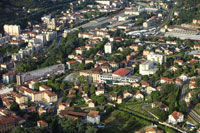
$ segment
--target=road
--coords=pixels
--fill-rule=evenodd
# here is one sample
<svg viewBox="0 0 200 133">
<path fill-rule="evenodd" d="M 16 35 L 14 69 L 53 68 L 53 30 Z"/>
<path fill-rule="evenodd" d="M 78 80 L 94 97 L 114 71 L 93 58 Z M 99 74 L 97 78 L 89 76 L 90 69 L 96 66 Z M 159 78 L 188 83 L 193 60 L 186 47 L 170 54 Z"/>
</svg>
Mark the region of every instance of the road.
<svg viewBox="0 0 200 133">
<path fill-rule="evenodd" d="M 73 72 L 75 73 L 72 73 L 66 76 L 63 80 L 64 81 L 74 81 L 75 80 L 74 76 L 79 73 L 77 72 Z"/>
</svg>

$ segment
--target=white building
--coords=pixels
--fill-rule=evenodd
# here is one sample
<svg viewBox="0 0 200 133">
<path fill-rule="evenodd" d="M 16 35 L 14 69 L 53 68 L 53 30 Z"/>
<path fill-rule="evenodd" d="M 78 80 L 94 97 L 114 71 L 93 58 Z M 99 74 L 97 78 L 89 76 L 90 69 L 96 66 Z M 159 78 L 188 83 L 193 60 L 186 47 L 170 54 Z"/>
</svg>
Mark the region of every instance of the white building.
<svg viewBox="0 0 200 133">
<path fill-rule="evenodd" d="M 13 87 L 4 87 L 0 89 L 0 95 L 8 93 L 14 90 Z"/>
<path fill-rule="evenodd" d="M 46 41 L 51 41 L 55 39 L 56 39 L 57 35 L 57 32 L 53 31 L 54 32 L 47 32 L 46 35 Z"/>
<path fill-rule="evenodd" d="M 168 117 L 168 122 L 174 125 L 176 125 L 176 124 L 184 121 L 184 115 L 182 113 L 175 111 L 170 115 Z"/>
<path fill-rule="evenodd" d="M 112 53 L 113 45 L 112 43 L 106 43 L 104 46 L 104 52 L 107 54 L 111 54 Z"/>
<path fill-rule="evenodd" d="M 152 61 L 147 61 L 149 60 L 146 61 L 143 63 L 139 65 L 139 73 L 142 75 L 151 75 L 155 74 L 158 69 L 156 67 L 154 62 Z"/>
<path fill-rule="evenodd" d="M 162 64 L 166 62 L 166 60 L 167 60 L 165 55 L 157 54 L 153 52 L 151 52 L 151 53 L 147 55 L 147 60 L 152 61 L 156 63 Z"/>
<path fill-rule="evenodd" d="M 96 0 L 97 3 L 105 5 L 111 5 L 111 1 L 109 0 Z"/>
<path fill-rule="evenodd" d="M 88 113 L 87 118 L 87 122 L 94 124 L 99 124 L 100 122 L 100 118 L 99 111 L 94 111 L 92 110 Z"/>
<path fill-rule="evenodd" d="M 42 44 L 42 46 L 45 42 L 46 44 L 46 34 L 40 34 L 36 36 L 36 43 Z"/>
<path fill-rule="evenodd" d="M 4 25 L 4 33 L 7 35 L 12 35 L 16 36 L 20 35 L 20 25 Z"/>
<path fill-rule="evenodd" d="M 104 89 L 97 89 L 95 92 L 96 95 L 98 96 L 104 94 Z"/>
</svg>

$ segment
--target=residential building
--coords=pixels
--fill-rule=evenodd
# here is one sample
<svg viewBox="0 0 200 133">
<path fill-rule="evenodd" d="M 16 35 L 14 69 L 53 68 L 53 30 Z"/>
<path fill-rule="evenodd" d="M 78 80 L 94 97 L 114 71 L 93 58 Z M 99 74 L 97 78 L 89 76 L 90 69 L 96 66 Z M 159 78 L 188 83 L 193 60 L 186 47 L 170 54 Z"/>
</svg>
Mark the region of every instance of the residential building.
<svg viewBox="0 0 200 133">
<path fill-rule="evenodd" d="M 95 91 L 95 95 L 99 96 L 100 95 L 104 94 L 104 89 L 102 88 L 100 88 Z"/>
<path fill-rule="evenodd" d="M 139 73 L 142 75 L 152 75 L 156 73 L 158 69 L 156 67 L 155 62 L 151 61 L 147 61 L 149 60 L 146 61 L 139 65 Z"/>
<path fill-rule="evenodd" d="M 124 91 L 123 96 L 124 99 L 133 97 L 133 94 L 132 93 L 128 91 Z"/>
<path fill-rule="evenodd" d="M 99 111 L 94 111 L 92 110 L 88 113 L 87 118 L 87 122 L 94 124 L 99 124 L 100 122 L 100 115 Z"/>
<path fill-rule="evenodd" d="M 143 100 L 144 99 L 144 95 L 139 91 L 137 91 L 135 95 L 135 98 L 138 100 Z"/>
<path fill-rule="evenodd" d="M 72 69 L 77 68 L 77 67 L 79 63 L 78 61 L 72 60 L 74 61 L 70 61 L 66 62 L 68 69 Z"/>
<path fill-rule="evenodd" d="M 39 91 L 46 91 L 44 90 L 52 91 L 52 88 L 46 85 L 40 85 L 39 87 Z"/>
<path fill-rule="evenodd" d="M 4 33 L 7 35 L 19 36 L 21 31 L 20 30 L 20 25 L 4 25 Z"/>
<path fill-rule="evenodd" d="M 25 82 L 30 81 L 34 79 L 38 79 L 42 78 L 46 76 L 51 76 L 53 74 L 60 74 L 65 72 L 65 68 L 64 64 L 59 64 L 51 66 L 45 68 L 39 69 L 32 71 L 24 73 L 22 73 L 18 74 L 16 78 L 17 78 L 17 85 L 21 85 Z"/>
<path fill-rule="evenodd" d="M 40 128 L 48 127 L 48 123 L 42 120 L 38 120 L 37 122 L 37 126 Z"/>
<path fill-rule="evenodd" d="M 147 56 L 147 60 L 152 61 L 156 63 L 162 64 L 166 62 L 166 60 L 167 60 L 165 55 L 157 54 L 153 52 L 150 52 Z"/>
<path fill-rule="evenodd" d="M 106 43 L 104 46 L 104 50 L 105 54 L 111 54 L 112 53 L 113 45 L 112 43 Z"/>
<path fill-rule="evenodd" d="M 184 115 L 182 113 L 175 111 L 173 113 L 168 116 L 168 122 L 174 125 L 176 125 L 176 124 L 184 121 Z"/>
</svg>

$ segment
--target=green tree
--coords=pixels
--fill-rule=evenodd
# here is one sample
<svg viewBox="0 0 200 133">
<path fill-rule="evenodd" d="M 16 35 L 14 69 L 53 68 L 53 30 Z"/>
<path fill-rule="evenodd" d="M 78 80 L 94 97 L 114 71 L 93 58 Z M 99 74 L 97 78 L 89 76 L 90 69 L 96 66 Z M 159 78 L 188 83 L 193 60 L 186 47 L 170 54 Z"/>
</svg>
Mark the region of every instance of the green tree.
<svg viewBox="0 0 200 133">
<path fill-rule="evenodd" d="M 10 109 L 11 111 L 15 111 L 15 112 L 20 110 L 19 107 L 20 106 L 16 103 L 12 103 L 14 104 L 11 104 Z"/>
<path fill-rule="evenodd" d="M 87 133 L 97 133 L 97 128 L 96 128 L 92 126 L 88 126 L 86 132 Z"/>
</svg>

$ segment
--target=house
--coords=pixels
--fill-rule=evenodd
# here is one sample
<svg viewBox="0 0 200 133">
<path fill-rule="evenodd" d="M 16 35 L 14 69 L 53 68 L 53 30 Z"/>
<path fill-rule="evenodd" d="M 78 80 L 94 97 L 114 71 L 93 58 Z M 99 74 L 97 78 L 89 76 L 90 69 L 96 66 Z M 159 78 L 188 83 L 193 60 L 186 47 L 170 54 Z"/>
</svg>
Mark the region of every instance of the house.
<svg viewBox="0 0 200 133">
<path fill-rule="evenodd" d="M 39 87 L 39 91 L 43 91 L 47 90 L 48 91 L 52 91 L 52 88 L 46 85 L 40 85 Z"/>
<path fill-rule="evenodd" d="M 183 80 L 179 78 L 175 78 L 177 79 L 175 81 L 176 85 L 180 86 L 183 85 Z"/>
<path fill-rule="evenodd" d="M 146 89 L 146 93 L 149 94 L 150 94 L 154 91 L 156 91 L 156 88 L 154 88 L 150 86 L 149 85 Z"/>
<path fill-rule="evenodd" d="M 87 96 L 85 96 L 84 99 L 87 104 L 90 100 L 91 102 L 91 99 Z"/>
<path fill-rule="evenodd" d="M 118 96 L 117 100 L 117 104 L 121 104 L 123 99 L 122 98 L 121 96 Z"/>
<path fill-rule="evenodd" d="M 143 88 L 150 86 L 150 84 L 146 81 L 142 81 L 141 84 Z"/>
<path fill-rule="evenodd" d="M 41 115 L 44 113 L 46 113 L 46 110 L 44 108 L 40 107 L 38 110 L 38 114 Z"/>
<path fill-rule="evenodd" d="M 174 64 L 183 65 L 184 61 L 182 60 L 174 60 Z"/>
<path fill-rule="evenodd" d="M 178 77 L 183 80 L 183 82 L 187 81 L 188 80 L 188 76 L 184 74 L 182 74 Z"/>
<path fill-rule="evenodd" d="M 60 110 L 65 110 L 65 109 L 70 107 L 70 103 L 69 102 L 65 102 L 64 104 L 64 102 L 60 102 L 58 105 L 58 112 L 62 111 Z"/>
<path fill-rule="evenodd" d="M 133 84 L 132 82 L 132 87 L 137 88 L 141 85 L 140 84 L 136 82 L 134 82 Z"/>
<path fill-rule="evenodd" d="M 13 68 L 14 67 L 14 63 L 12 62 L 8 62 L 1 64 L 1 66 L 2 69 L 7 69 L 8 70 Z"/>
<path fill-rule="evenodd" d="M 40 128 L 48 127 L 48 123 L 42 120 L 38 120 L 37 122 L 37 126 Z"/>
<path fill-rule="evenodd" d="M 100 88 L 95 91 L 95 95 L 99 96 L 100 95 L 104 94 L 104 89 L 102 88 Z"/>
<path fill-rule="evenodd" d="M 178 67 L 176 66 L 171 66 L 169 70 L 172 72 L 174 72 L 178 70 Z"/>
<path fill-rule="evenodd" d="M 144 99 L 144 95 L 139 91 L 137 91 L 135 95 L 135 98 L 138 100 L 143 100 Z"/>
<path fill-rule="evenodd" d="M 69 94 L 76 94 L 76 90 L 72 89 L 70 89 L 69 92 Z"/>
<path fill-rule="evenodd" d="M 170 84 L 174 82 L 173 79 L 172 79 L 165 77 L 161 77 L 160 83 L 162 84 L 166 83 Z"/>
<path fill-rule="evenodd" d="M 117 99 L 117 93 L 114 93 L 110 95 L 110 100 L 112 101 L 116 101 Z"/>
<path fill-rule="evenodd" d="M 123 97 L 124 99 L 133 97 L 133 94 L 126 90 L 125 90 L 123 94 Z"/>
<path fill-rule="evenodd" d="M 168 106 L 164 104 L 161 102 L 156 101 L 152 103 L 151 106 L 152 108 L 157 107 L 158 107 L 162 110 L 164 111 L 168 111 L 169 110 Z"/>
<path fill-rule="evenodd" d="M 88 113 L 87 118 L 87 122 L 94 124 L 99 124 L 100 122 L 100 115 L 99 111 L 94 111 L 92 110 Z"/>
<path fill-rule="evenodd" d="M 195 49 L 193 50 L 200 50 L 200 44 L 195 44 L 193 48 Z"/>
<path fill-rule="evenodd" d="M 174 125 L 176 125 L 176 124 L 184 121 L 184 115 L 182 113 L 175 111 L 173 113 L 168 116 L 168 123 L 170 123 Z"/>
<path fill-rule="evenodd" d="M 77 67 L 79 63 L 78 61 L 73 60 L 71 61 L 66 62 L 66 63 L 68 67 L 68 69 L 73 69 Z"/>
<path fill-rule="evenodd" d="M 164 131 L 162 130 L 160 130 L 156 127 L 158 126 L 149 126 L 144 129 L 139 130 L 141 131 L 137 131 L 134 133 L 164 133 Z"/>
<path fill-rule="evenodd" d="M 94 101 L 90 101 L 88 105 L 88 107 L 93 108 L 95 107 L 96 102 Z"/>
</svg>

